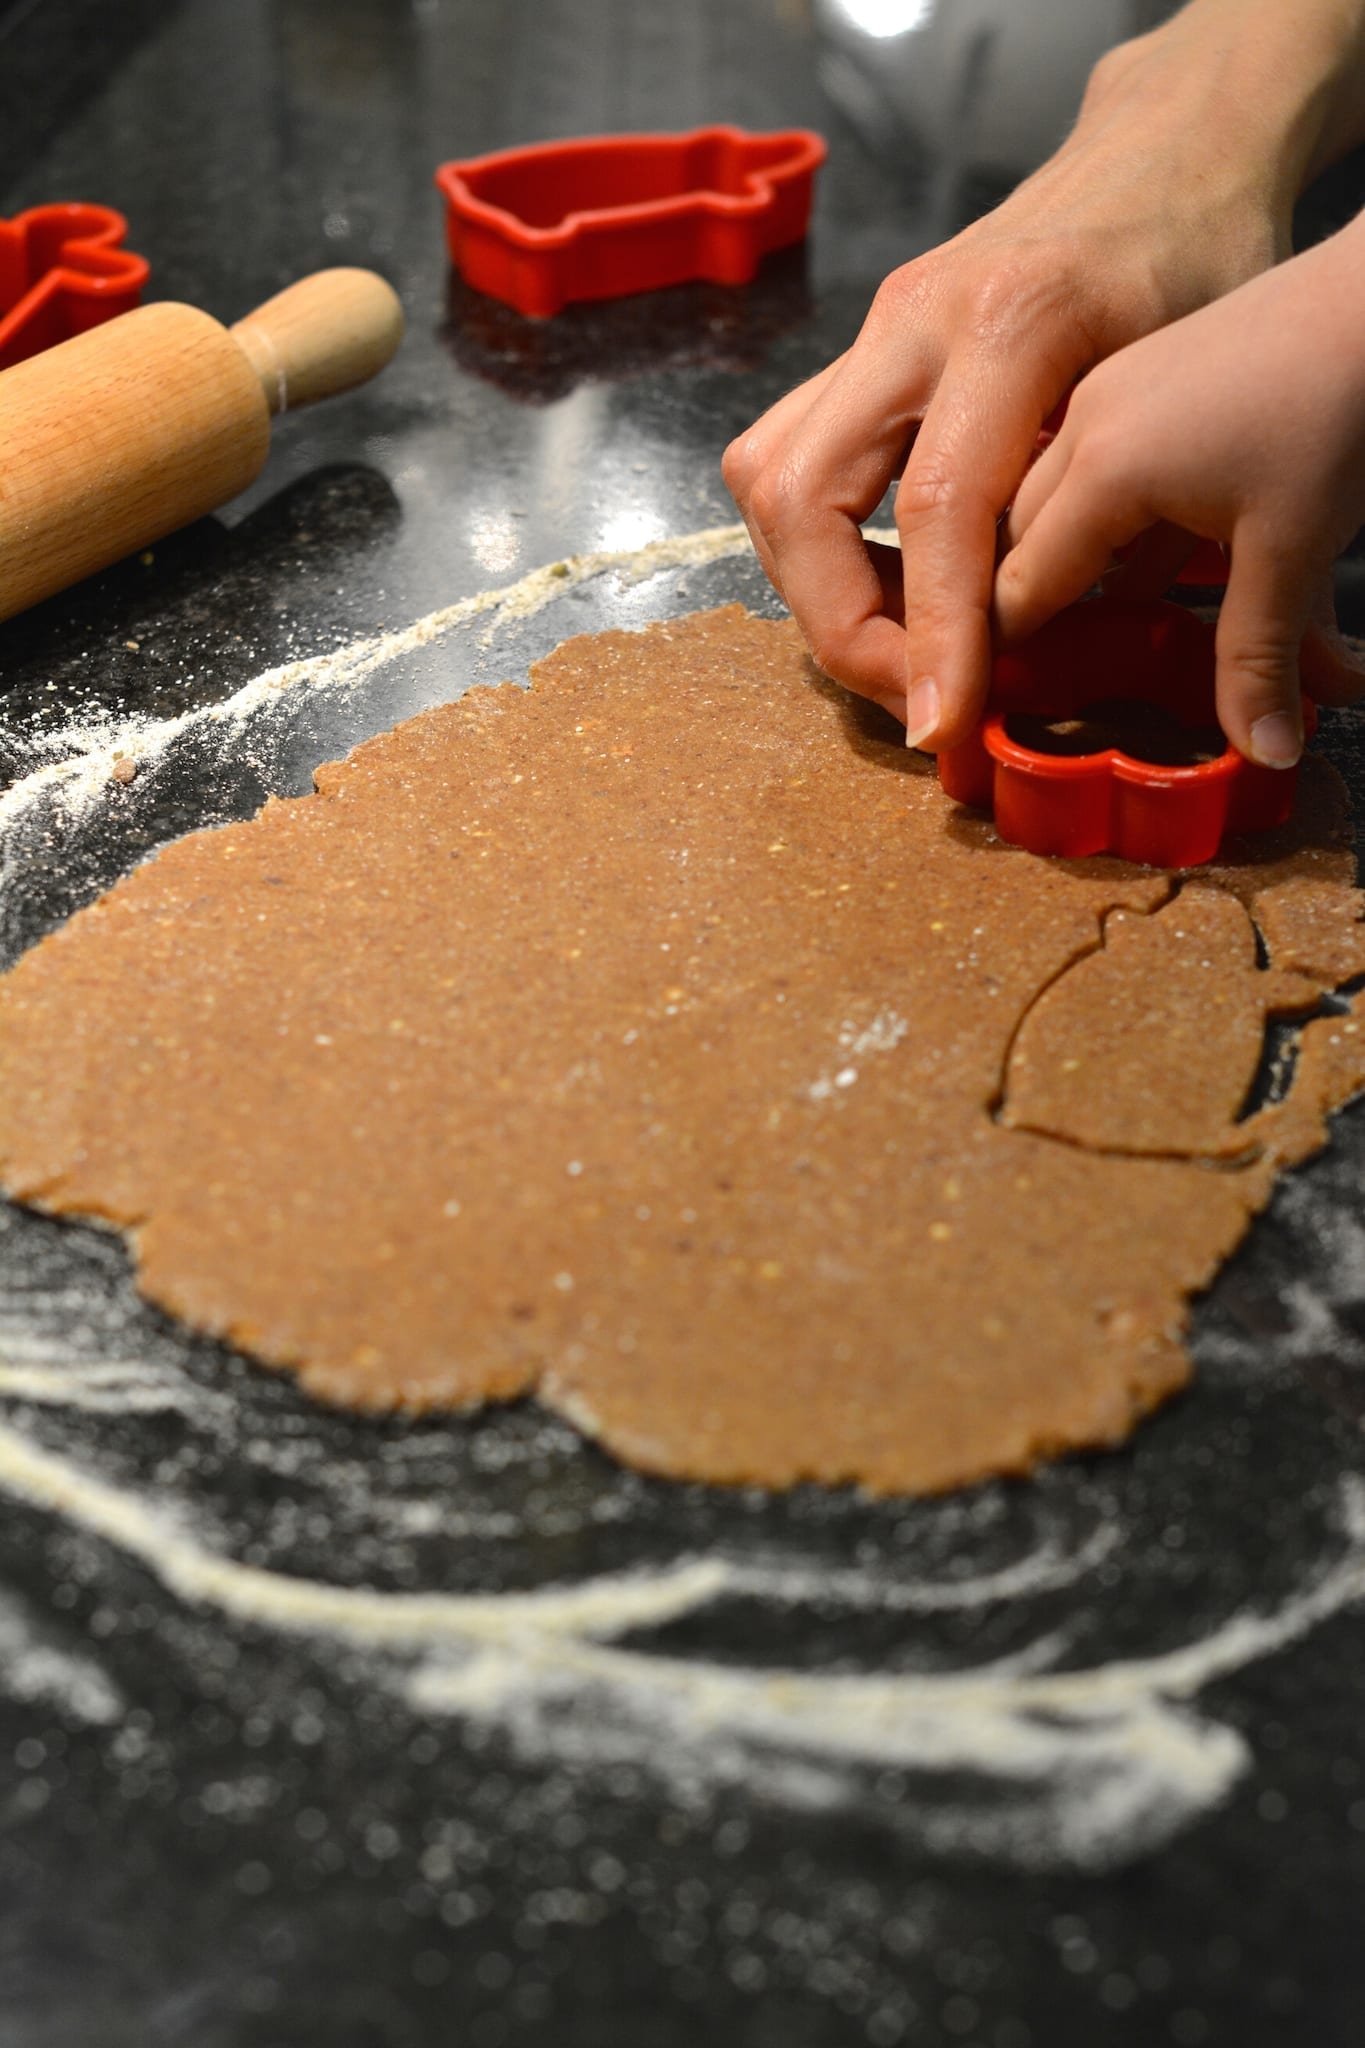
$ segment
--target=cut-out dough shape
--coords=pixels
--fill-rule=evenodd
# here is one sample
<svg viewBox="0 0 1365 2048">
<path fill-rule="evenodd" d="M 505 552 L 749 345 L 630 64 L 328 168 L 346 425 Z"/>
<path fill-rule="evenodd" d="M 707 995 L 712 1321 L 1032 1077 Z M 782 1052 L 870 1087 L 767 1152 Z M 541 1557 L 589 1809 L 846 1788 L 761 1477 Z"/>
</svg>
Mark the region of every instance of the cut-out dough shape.
<svg viewBox="0 0 1365 2048">
<path fill-rule="evenodd" d="M 1307 1026 L 1299 1083 L 1250 1164 L 1219 1172 L 1183 1159 L 1110 1157 L 1001 1126 L 991 1115 L 1020 1018 L 1099 941 L 1106 913 L 1157 910 L 1171 878 L 1101 860 L 1065 866 L 1002 848 L 986 824 L 962 818 L 890 722 L 813 676 L 793 629 L 730 610 L 570 642 L 536 668 L 529 693 L 507 685 L 420 715 L 317 773 L 318 793 L 171 845 L 26 956 L 0 984 L 0 1174 L 12 1193 L 53 1210 L 104 1217 L 130 1231 L 143 1290 L 170 1312 L 295 1372 L 318 1395 L 364 1407 L 457 1407 L 533 1392 L 641 1468 L 720 1481 L 858 1481 L 877 1491 L 941 1489 L 1121 1436 L 1189 1373 L 1179 1334 L 1188 1295 L 1207 1282 L 1272 1188 L 1275 1164 L 1318 1141 L 1323 1114 L 1365 1080 L 1362 1041 Z M 1311 925 L 1315 957 L 1358 917 L 1339 783 L 1308 763 L 1297 824 L 1206 879 L 1247 904 L 1284 889 L 1285 949 Z M 1185 995 L 1145 990 L 1151 1033 L 1185 1033 Z M 1205 1136 L 1230 1099 L 1218 1075 L 1187 1114 Z"/>
<path fill-rule="evenodd" d="M 1010 1054 L 1001 1122 L 1099 1150 L 1182 1157 L 1235 1155 L 1252 1149 L 1245 1127 L 1237 1121 L 1259 1067 L 1267 1018 L 1305 1015 L 1317 1007 L 1322 981 L 1257 965 L 1255 929 L 1237 897 L 1196 883 L 1153 917 L 1117 910 L 1105 922 L 1103 947 L 1066 972 L 1027 1014 Z"/>
</svg>

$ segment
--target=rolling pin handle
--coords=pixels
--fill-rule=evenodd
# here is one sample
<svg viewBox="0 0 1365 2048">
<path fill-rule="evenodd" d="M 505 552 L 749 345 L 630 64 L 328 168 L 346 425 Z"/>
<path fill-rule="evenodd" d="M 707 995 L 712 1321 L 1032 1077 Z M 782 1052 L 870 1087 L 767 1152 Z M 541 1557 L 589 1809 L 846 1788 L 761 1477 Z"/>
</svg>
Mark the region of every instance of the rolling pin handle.
<svg viewBox="0 0 1365 2048">
<path fill-rule="evenodd" d="M 403 313 L 393 289 L 375 273 L 355 268 L 336 268 L 314 273 L 275 296 L 228 330 L 252 364 L 272 415 L 345 391 L 367 380 L 390 361 L 403 336 Z"/>
</svg>

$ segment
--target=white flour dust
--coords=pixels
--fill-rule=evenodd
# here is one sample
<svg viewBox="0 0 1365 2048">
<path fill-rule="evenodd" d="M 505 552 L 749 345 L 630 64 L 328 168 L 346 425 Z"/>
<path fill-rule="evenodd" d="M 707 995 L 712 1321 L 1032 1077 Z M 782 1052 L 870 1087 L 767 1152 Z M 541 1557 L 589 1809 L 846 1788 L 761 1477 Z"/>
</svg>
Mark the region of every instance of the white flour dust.
<svg viewBox="0 0 1365 2048">
<path fill-rule="evenodd" d="M 730 1598 L 904 1612 L 985 1605 L 1081 1580 L 1110 1547 L 1106 1534 L 1068 1556 L 1042 1551 L 1007 1574 L 940 1585 L 890 1582 L 864 1572 L 817 1574 L 711 1556 L 514 1594 L 397 1593 L 334 1585 L 245 1564 L 206 1547 L 189 1521 L 0 1425 L 0 1488 L 117 1547 L 190 1607 L 288 1634 L 326 1638 L 374 1659 L 376 1676 L 421 1712 L 500 1726 L 525 1756 L 584 1764 L 640 1763 L 684 1794 L 718 1783 L 744 1784 L 782 1803 L 832 1803 L 847 1796 L 849 1771 L 895 1767 L 924 1779 L 965 1771 L 992 1790 L 991 1802 L 909 1801 L 895 1819 L 936 1847 L 965 1847 L 1027 1865 L 1105 1866 L 1159 1845 L 1223 1798 L 1251 1761 L 1242 1736 L 1192 1707 L 1202 1690 L 1289 1645 L 1365 1594 L 1365 1482 L 1344 1480 L 1338 1504 L 1341 1554 L 1274 1608 L 1237 1613 L 1212 1630 L 1162 1654 L 1077 1669 L 1057 1668 L 1067 1649 L 1064 1634 L 1040 1637 L 1021 1654 L 966 1671 L 838 1673 L 720 1663 L 626 1646 L 621 1640 L 703 1612 Z M 90 1703 L 106 1683 L 93 1668 L 81 1676 Z M 0 1614 L 0 1667 L 5 1663 L 4 1614 Z"/>
<path fill-rule="evenodd" d="M 480 641 L 487 646 L 500 628 L 527 620 L 573 588 L 613 574 L 629 586 L 670 570 L 694 568 L 749 553 L 750 542 L 743 526 L 729 525 L 657 540 L 638 550 L 595 550 L 537 568 L 510 585 L 478 592 L 425 615 L 403 628 L 359 638 L 330 652 L 277 666 L 253 678 L 225 700 L 166 719 L 116 719 L 106 716 L 35 736 L 28 743 L 36 758 L 34 766 L 0 795 L 0 848 L 35 806 L 52 807 L 69 823 L 108 795 L 110 782 L 154 764 L 172 743 L 194 727 L 242 728 L 265 709 L 296 693 L 342 695 L 394 661 L 433 644 L 483 615 L 489 619 Z"/>
<path fill-rule="evenodd" d="M 44 1701 L 54 1703 L 76 1720 L 95 1726 L 115 1724 L 123 1714 L 123 1702 L 116 1688 L 93 1659 L 62 1649 L 44 1639 L 42 1625 L 17 1598 L 9 1593 L 0 1593 L 0 1687 L 12 1698 L 23 1701 Z"/>
<path fill-rule="evenodd" d="M 878 1011 L 865 1026 L 846 1021 L 837 1036 L 841 1063 L 836 1071 L 823 1073 L 808 1089 L 809 1099 L 817 1102 L 830 1099 L 838 1091 L 853 1086 L 858 1079 L 859 1067 L 855 1063 L 866 1059 L 871 1053 L 894 1051 L 908 1033 L 909 1022 L 893 1010 L 886 1008 Z"/>
</svg>

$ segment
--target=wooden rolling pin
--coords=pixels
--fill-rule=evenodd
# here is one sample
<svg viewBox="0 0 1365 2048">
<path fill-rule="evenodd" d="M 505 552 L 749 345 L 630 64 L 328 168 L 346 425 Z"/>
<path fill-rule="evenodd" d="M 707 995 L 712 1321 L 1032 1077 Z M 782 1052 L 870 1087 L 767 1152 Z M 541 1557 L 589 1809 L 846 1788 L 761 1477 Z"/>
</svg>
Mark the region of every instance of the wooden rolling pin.
<svg viewBox="0 0 1365 2048">
<path fill-rule="evenodd" d="M 228 330 L 202 310 L 166 302 L 132 311 L 0 373 L 0 619 L 7 618 L 224 504 L 256 479 L 269 453 L 271 414 L 357 386 L 389 362 L 403 334 L 402 312 L 395 293 L 378 275 L 358 269 L 332 269 L 299 281 Z"/>
</svg>

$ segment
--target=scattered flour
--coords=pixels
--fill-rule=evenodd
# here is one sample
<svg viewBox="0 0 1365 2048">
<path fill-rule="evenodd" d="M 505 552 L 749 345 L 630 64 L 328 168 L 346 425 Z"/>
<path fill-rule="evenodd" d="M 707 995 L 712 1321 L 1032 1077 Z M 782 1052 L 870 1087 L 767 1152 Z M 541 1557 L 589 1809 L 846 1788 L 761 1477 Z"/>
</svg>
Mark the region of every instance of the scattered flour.
<svg viewBox="0 0 1365 2048">
<path fill-rule="evenodd" d="M 101 718 L 45 733 L 31 742 L 37 764 L 0 796 L 0 848 L 18 823 L 37 805 L 54 807 L 70 820 L 107 796 L 110 781 L 154 763 L 172 742 L 194 727 L 242 727 L 279 699 L 297 692 L 343 695 L 392 662 L 431 645 L 484 614 L 490 619 L 481 640 L 487 646 L 500 628 L 529 619 L 571 589 L 613 573 L 629 586 L 670 570 L 695 567 L 748 553 L 751 545 L 742 525 L 730 525 L 662 539 L 636 550 L 595 550 L 534 569 L 512 584 L 478 592 L 429 613 L 401 629 L 364 636 L 327 653 L 287 663 L 261 673 L 223 701 L 162 720 Z"/>
<path fill-rule="evenodd" d="M 859 1026 L 852 1022 L 845 1023 L 838 1034 L 838 1047 L 843 1060 L 836 1071 L 823 1073 L 808 1089 L 809 1099 L 817 1102 L 826 1100 L 857 1083 L 859 1069 L 853 1062 L 875 1053 L 891 1052 L 906 1037 L 909 1027 L 906 1019 L 889 1007 L 879 1010 L 868 1024 Z"/>
<path fill-rule="evenodd" d="M 1221 1800 L 1250 1763 L 1242 1736 L 1190 1708 L 1202 1689 L 1271 1655 L 1365 1595 L 1365 1481 L 1344 1480 L 1338 1505 L 1342 1552 L 1272 1610 L 1242 1612 L 1184 1645 L 1150 1657 L 1064 1670 L 1065 1634 L 1041 1636 L 1024 1653 L 964 1671 L 839 1673 L 730 1664 L 636 1648 L 622 1641 L 738 1598 L 913 1612 L 981 1605 L 1077 1581 L 1101 1559 L 1112 1538 L 1102 1535 L 1069 1557 L 1040 1553 L 1006 1573 L 939 1586 L 848 1572 L 814 1573 L 711 1556 L 518 1593 L 400 1593 L 335 1585 L 242 1563 L 206 1547 L 187 1520 L 0 1425 L 0 1488 L 109 1543 L 153 1574 L 178 1600 L 238 1622 L 332 1641 L 375 1657 L 378 1676 L 426 1716 L 453 1715 L 503 1728 L 525 1756 L 584 1764 L 640 1763 L 685 1794 L 701 1783 L 742 1782 L 790 1805 L 845 1797 L 849 1771 L 898 1767 L 923 1779 L 965 1771 L 993 1791 L 990 1801 L 909 1803 L 887 1818 L 937 1846 L 966 1846 L 1028 1866 L 1111 1864 L 1159 1845 Z M 98 1674 L 9 1653 L 0 1609 L 0 1664 L 16 1687 L 83 1683 L 86 1718 L 111 1718 L 115 1710 Z"/>
<path fill-rule="evenodd" d="M 124 1704 L 116 1688 L 91 1659 L 59 1648 L 44 1639 L 41 1629 L 15 1595 L 4 1593 L 0 1595 L 0 1685 L 11 1697 L 24 1701 L 41 1701 L 56 1705 L 74 1719 L 96 1726 L 113 1724 L 121 1718 Z"/>
</svg>

